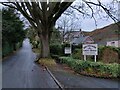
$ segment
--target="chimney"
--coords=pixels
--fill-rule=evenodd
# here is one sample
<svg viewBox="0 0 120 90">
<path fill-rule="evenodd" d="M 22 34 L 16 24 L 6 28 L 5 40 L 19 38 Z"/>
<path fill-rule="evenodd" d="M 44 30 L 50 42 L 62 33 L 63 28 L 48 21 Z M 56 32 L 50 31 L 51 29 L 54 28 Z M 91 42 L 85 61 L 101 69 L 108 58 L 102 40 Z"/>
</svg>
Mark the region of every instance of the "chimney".
<svg viewBox="0 0 120 90">
<path fill-rule="evenodd" d="M 82 29 L 79 30 L 81 36 L 82 34 L 83 38 L 85 36 L 83 32 L 82 33 Z"/>
<path fill-rule="evenodd" d="M 80 29 L 79 31 L 81 32 L 83 30 Z"/>
</svg>

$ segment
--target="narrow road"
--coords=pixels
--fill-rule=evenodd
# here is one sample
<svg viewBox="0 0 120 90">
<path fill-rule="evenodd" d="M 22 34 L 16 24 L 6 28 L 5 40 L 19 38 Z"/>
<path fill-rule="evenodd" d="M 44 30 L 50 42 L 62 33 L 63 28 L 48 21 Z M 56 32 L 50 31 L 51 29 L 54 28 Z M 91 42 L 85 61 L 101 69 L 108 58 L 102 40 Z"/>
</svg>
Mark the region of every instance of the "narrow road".
<svg viewBox="0 0 120 90">
<path fill-rule="evenodd" d="M 2 74 L 3 72 L 2 81 L 2 87 L 5 88 L 58 88 L 58 87 L 54 81 L 50 76 L 48 72 L 43 70 L 43 68 L 34 63 L 34 61 L 36 57 L 36 56 L 32 51 L 31 46 L 29 42 L 29 39 L 25 39 L 23 43 L 23 46 L 17 53 L 3 61 L 2 66 Z"/>
</svg>

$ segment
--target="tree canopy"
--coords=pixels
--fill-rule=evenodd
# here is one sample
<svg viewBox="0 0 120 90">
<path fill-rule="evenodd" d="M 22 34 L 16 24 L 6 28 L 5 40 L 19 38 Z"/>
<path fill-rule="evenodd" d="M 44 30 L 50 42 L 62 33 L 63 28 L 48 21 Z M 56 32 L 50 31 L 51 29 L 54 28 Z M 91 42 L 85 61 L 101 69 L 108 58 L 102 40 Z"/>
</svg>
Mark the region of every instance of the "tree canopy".
<svg viewBox="0 0 120 90">
<path fill-rule="evenodd" d="M 24 28 L 24 26 L 23 21 L 20 20 L 19 15 L 20 14 L 16 13 L 15 9 L 7 8 L 3 8 L 2 13 L 2 24 L 3 22 L 2 27 L 2 34 L 3 38 L 2 36 L 3 45 L 5 42 L 9 42 L 10 45 L 15 44 L 23 40 L 25 36 L 25 32 L 23 28 Z"/>
</svg>

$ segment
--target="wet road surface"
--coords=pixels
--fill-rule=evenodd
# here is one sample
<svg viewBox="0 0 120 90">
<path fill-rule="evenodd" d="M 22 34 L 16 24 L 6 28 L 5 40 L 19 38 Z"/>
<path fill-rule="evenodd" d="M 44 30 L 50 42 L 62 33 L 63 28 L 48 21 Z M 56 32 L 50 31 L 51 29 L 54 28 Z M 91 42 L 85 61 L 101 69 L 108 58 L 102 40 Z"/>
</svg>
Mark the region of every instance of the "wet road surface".
<svg viewBox="0 0 120 90">
<path fill-rule="evenodd" d="M 50 76 L 47 71 L 44 71 L 43 68 L 34 63 L 34 61 L 36 57 L 36 55 L 32 52 L 31 47 L 31 46 L 28 39 L 25 39 L 23 43 L 23 46 L 17 53 L 3 61 L 2 66 L 2 74 L 3 72 L 2 81 L 2 87 L 5 88 L 58 88 L 58 87 L 54 81 Z"/>
</svg>

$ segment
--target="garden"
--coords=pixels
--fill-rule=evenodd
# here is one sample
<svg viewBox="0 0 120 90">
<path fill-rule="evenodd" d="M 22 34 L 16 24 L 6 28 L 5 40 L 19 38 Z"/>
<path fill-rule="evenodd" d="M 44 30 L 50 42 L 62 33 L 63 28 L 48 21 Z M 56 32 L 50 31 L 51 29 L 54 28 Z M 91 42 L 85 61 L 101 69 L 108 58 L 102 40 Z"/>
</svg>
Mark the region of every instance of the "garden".
<svg viewBox="0 0 120 90">
<path fill-rule="evenodd" d="M 50 54 L 51 58 L 54 58 L 49 61 L 51 62 L 47 62 L 48 67 L 49 66 L 49 63 L 53 63 L 53 59 L 57 62 L 55 63 L 62 64 L 60 65 L 65 64 L 68 66 L 74 71 L 80 74 L 90 76 L 102 78 L 119 78 L 120 76 L 119 68 L 120 66 L 119 60 L 120 48 L 108 46 L 99 46 L 98 49 L 97 62 L 94 62 L 94 56 L 87 56 L 87 61 L 84 61 L 84 59 L 82 53 L 82 45 L 76 45 L 78 46 L 72 45 L 72 52 L 71 56 L 70 54 L 64 54 L 64 51 L 65 47 L 69 47 L 69 44 L 63 44 L 55 43 L 51 43 L 50 46 Z M 44 60 L 39 60 L 39 64 L 40 63 L 44 64 Z"/>
<path fill-rule="evenodd" d="M 107 46 L 103 46 L 98 48 L 98 51 L 97 62 L 94 62 L 94 58 L 93 56 L 89 56 L 87 57 L 87 61 L 84 61 L 83 58 L 81 45 L 77 46 L 73 46 L 72 49 L 72 55 L 64 55 L 64 50 L 64 49 L 60 49 L 60 51 L 58 50 L 60 47 L 58 49 L 57 47 L 59 46 L 54 47 L 54 50 L 52 50 L 52 58 L 54 58 L 55 59 L 57 63 L 64 64 L 68 65 L 71 69 L 80 74 L 90 76 L 102 78 L 119 78 L 120 76 L 119 68 L 120 66 L 119 61 L 119 57 L 118 57 L 120 52 L 120 48 L 113 47 Z M 63 50 L 63 53 L 59 54 L 58 52 L 62 52 Z M 61 47 L 61 48 L 65 47 L 61 45 Z M 57 55 L 54 54 L 56 53 Z"/>
</svg>

